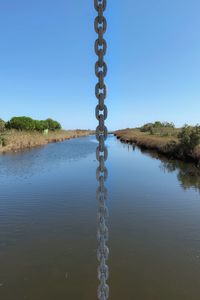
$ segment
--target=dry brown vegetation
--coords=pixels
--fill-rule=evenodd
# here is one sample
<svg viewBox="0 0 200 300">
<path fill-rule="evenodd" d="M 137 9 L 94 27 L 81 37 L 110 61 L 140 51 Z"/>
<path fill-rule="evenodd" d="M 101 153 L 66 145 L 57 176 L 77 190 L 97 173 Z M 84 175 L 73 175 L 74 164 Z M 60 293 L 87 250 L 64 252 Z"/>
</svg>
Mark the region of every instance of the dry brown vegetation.
<svg viewBox="0 0 200 300">
<path fill-rule="evenodd" d="M 142 132 L 138 129 L 125 129 L 123 130 L 119 130 L 114 132 L 114 133 L 121 141 L 126 142 L 135 143 L 139 146 L 148 148 L 153 149 L 158 149 L 156 148 L 163 149 L 170 141 L 175 140 L 173 141 L 178 141 L 177 138 L 173 137 L 163 136 L 150 135 L 149 133 L 143 132 Z"/>
<path fill-rule="evenodd" d="M 3 141 L 0 145 L 0 153 L 13 152 L 15 152 L 30 148 L 41 146 L 45 145 L 52 142 L 60 142 L 68 139 L 80 137 L 85 136 L 91 134 L 91 131 L 87 130 L 65 130 L 51 131 L 47 134 L 40 133 L 35 131 L 31 132 L 32 131 L 23 131 L 11 130 L 7 130 L 1 134 L 1 141 Z"/>
<path fill-rule="evenodd" d="M 114 135 L 123 142 L 129 143 L 133 143 L 140 147 L 140 148 L 144 148 L 158 151 L 160 153 L 173 157 L 181 159 L 186 159 L 186 157 L 180 156 L 180 152 L 176 151 L 176 149 L 180 148 L 178 137 L 174 136 L 159 136 L 150 134 L 147 132 L 142 132 L 138 129 L 126 129 L 122 130 L 114 131 Z M 194 149 L 194 150 L 187 158 L 191 158 L 191 160 L 193 160 L 198 163 L 200 162 L 200 145 Z"/>
</svg>

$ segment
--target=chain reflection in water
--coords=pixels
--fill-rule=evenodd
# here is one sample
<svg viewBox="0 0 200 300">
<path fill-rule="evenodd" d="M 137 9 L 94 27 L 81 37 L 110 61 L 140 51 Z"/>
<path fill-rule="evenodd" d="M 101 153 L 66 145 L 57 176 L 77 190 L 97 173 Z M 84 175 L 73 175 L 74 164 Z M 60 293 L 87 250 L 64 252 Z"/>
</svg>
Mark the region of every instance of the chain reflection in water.
<svg viewBox="0 0 200 300">
<path fill-rule="evenodd" d="M 98 167 L 97 170 L 97 175 L 99 179 L 99 186 L 97 189 L 98 210 L 97 219 L 98 224 L 97 237 L 99 242 L 99 246 L 97 252 L 97 257 L 99 262 L 98 273 L 98 279 L 100 280 L 100 284 L 98 290 L 98 297 L 100 300 L 104 300 L 108 299 L 109 295 L 109 288 L 106 282 L 108 279 L 109 274 L 109 270 L 107 264 L 106 265 L 108 258 L 109 254 L 109 250 L 106 244 L 108 240 L 108 210 L 106 206 L 107 194 L 107 190 L 104 184 L 104 177 L 102 176 L 99 177 L 98 173 L 99 173 Z"/>
</svg>

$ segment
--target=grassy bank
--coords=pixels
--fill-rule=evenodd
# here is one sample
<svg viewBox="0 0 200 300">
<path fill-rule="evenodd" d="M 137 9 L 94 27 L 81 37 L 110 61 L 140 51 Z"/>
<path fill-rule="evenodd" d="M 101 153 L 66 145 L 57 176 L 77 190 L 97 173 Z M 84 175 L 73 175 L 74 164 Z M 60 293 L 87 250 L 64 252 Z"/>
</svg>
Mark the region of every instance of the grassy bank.
<svg viewBox="0 0 200 300">
<path fill-rule="evenodd" d="M 75 138 L 85 136 L 91 134 L 91 131 L 87 130 L 62 130 L 50 131 L 46 134 L 40 132 L 34 131 L 20 131 L 12 129 L 13 130 L 7 130 L 0 134 L 0 153 L 12 152 L 16 152 L 31 148 L 45 145 L 49 143 L 55 142 L 59 142 L 73 138 Z"/>
<path fill-rule="evenodd" d="M 157 133 L 153 134 L 149 132 L 142 132 L 141 129 L 126 129 L 122 130 L 118 130 L 114 132 L 114 135 L 123 142 L 136 144 L 139 148 L 155 150 L 159 153 L 163 154 L 171 158 L 175 158 L 180 159 L 186 161 L 192 161 L 199 165 L 200 165 L 200 145 L 195 146 L 194 148 L 189 150 L 185 150 L 185 147 L 181 143 L 178 137 L 181 130 L 179 129 L 174 129 L 173 133 L 168 135 L 166 134 L 161 135 Z"/>
</svg>

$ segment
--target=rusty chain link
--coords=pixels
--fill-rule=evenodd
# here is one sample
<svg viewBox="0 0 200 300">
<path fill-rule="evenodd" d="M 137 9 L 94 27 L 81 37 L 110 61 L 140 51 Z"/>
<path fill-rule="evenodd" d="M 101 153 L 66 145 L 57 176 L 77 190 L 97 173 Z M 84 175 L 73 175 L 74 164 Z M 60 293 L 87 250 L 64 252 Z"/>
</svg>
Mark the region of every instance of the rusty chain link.
<svg viewBox="0 0 200 300">
<path fill-rule="evenodd" d="M 107 48 L 107 44 L 104 38 L 104 34 L 107 28 L 107 22 L 104 16 L 104 12 L 106 8 L 107 0 L 94 0 L 94 6 L 98 14 L 94 22 L 95 32 L 99 35 L 95 42 L 95 52 L 98 57 L 98 60 L 95 65 L 95 73 L 98 78 L 98 82 L 95 88 L 95 94 L 98 100 L 98 104 L 96 107 L 96 117 L 99 122 L 99 124 L 96 129 L 96 139 L 98 140 L 99 144 L 96 150 L 96 157 L 99 162 L 96 172 L 96 177 L 99 183 L 96 194 L 97 194 L 98 205 L 97 224 L 98 222 L 97 238 L 99 243 L 97 253 L 97 257 L 99 262 L 98 271 L 98 278 L 100 282 L 98 289 L 98 299 L 103 300 L 107 300 L 109 297 L 109 287 L 107 282 L 109 275 L 109 270 L 107 264 L 109 254 L 109 250 L 107 246 L 108 236 L 108 210 L 106 206 L 107 196 L 107 190 L 104 184 L 105 180 L 107 179 L 108 173 L 105 163 L 108 156 L 108 152 L 105 143 L 108 133 L 105 123 L 108 114 L 106 105 L 104 104 L 107 94 L 107 89 L 105 84 L 104 79 L 107 74 L 107 66 L 104 60 L 104 56 L 106 55 Z"/>
</svg>

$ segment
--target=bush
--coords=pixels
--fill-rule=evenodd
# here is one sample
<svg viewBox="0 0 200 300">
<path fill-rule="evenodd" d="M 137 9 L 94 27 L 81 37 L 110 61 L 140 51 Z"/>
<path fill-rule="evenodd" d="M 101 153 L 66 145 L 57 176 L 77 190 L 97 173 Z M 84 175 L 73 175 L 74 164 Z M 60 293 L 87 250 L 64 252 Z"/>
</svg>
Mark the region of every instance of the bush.
<svg viewBox="0 0 200 300">
<path fill-rule="evenodd" d="M 33 121 L 35 122 L 35 130 L 38 131 L 43 131 L 47 129 L 48 129 L 48 123 L 46 121 L 40 120 L 42 121 L 37 120 Z"/>
<path fill-rule="evenodd" d="M 46 120 L 44 121 L 46 122 L 48 127 L 47 128 L 47 129 L 52 130 L 60 130 L 61 128 L 61 124 L 58 122 L 50 118 L 49 118 Z"/>
<path fill-rule="evenodd" d="M 182 129 L 181 131 L 178 135 L 178 137 L 180 141 L 180 145 L 186 153 L 191 152 L 196 146 L 200 144 L 200 126 L 198 125 L 197 125 L 194 127 L 190 126 L 186 124 Z"/>
<path fill-rule="evenodd" d="M 22 116 L 24 117 L 13 117 L 10 121 L 6 123 L 6 128 L 10 129 L 23 130 L 32 131 L 34 130 L 39 131 L 43 131 L 47 129 L 52 130 L 57 130 L 61 129 L 61 127 L 60 123 L 52 119 L 42 120 L 33 120 L 32 118 Z"/>
<path fill-rule="evenodd" d="M 175 127 L 173 123 L 165 122 L 155 121 L 157 122 L 152 123 L 148 123 L 144 125 L 140 128 L 140 131 L 144 132 L 148 132 L 153 135 L 170 136 L 174 134 L 174 131 Z"/>
<path fill-rule="evenodd" d="M 35 128 L 35 124 L 33 119 L 32 118 L 23 116 L 24 117 L 14 117 L 8 122 L 7 127 L 10 128 L 20 130 L 34 130 Z"/>
<path fill-rule="evenodd" d="M 175 127 L 174 123 L 170 122 L 165 122 L 161 123 L 162 125 L 162 127 L 169 128 L 170 128 L 174 129 Z"/>
<path fill-rule="evenodd" d="M 140 131 L 145 132 L 150 132 L 153 127 L 153 123 L 148 123 L 144 125 L 140 128 Z"/>
<path fill-rule="evenodd" d="M 3 132 L 5 129 L 5 124 L 7 123 L 0 118 L 0 132 Z"/>
</svg>

